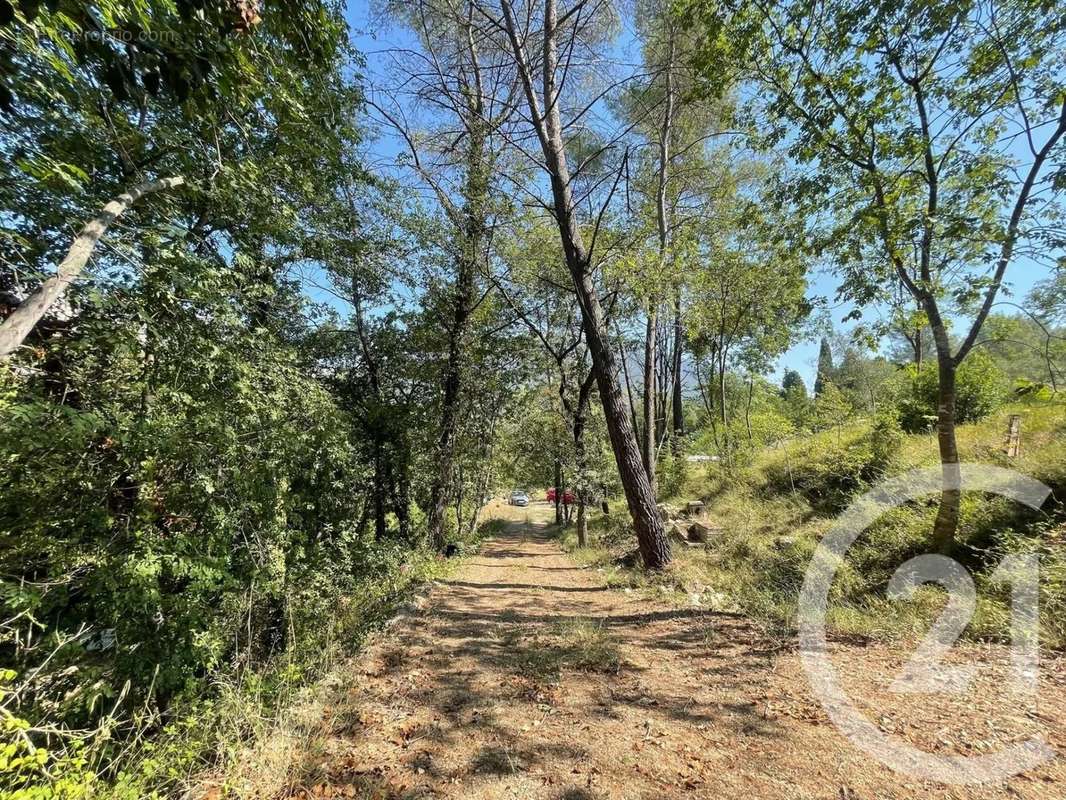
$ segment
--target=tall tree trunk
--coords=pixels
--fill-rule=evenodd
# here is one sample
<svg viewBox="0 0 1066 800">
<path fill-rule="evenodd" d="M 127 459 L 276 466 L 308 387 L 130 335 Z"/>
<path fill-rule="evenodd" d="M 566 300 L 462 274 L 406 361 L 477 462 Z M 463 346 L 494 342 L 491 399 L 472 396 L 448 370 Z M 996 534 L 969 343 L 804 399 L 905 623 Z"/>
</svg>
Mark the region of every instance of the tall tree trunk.
<svg viewBox="0 0 1066 800">
<path fill-rule="evenodd" d="M 557 455 L 554 461 L 554 496 L 555 524 L 561 526 L 563 522 L 562 505 L 562 500 L 563 486 L 561 458 Z"/>
<path fill-rule="evenodd" d="M 396 481 L 394 499 L 394 512 L 397 517 L 399 535 L 404 542 L 412 542 L 410 518 L 410 482 L 406 448 L 399 454 L 398 463 L 398 475 Z"/>
<path fill-rule="evenodd" d="M 940 504 L 933 530 L 933 547 L 937 552 L 946 554 L 952 550 L 959 521 L 961 500 L 959 456 L 956 437 L 956 364 L 950 355 L 939 354 L 938 359 L 939 385 L 938 390 L 938 413 L 937 434 L 943 481 Z"/>
<path fill-rule="evenodd" d="M 476 493 L 473 513 L 468 528 L 468 536 L 472 538 L 477 532 L 493 472 L 492 466 L 496 426 L 500 410 L 499 405 L 494 405 L 492 412 L 488 415 L 488 428 L 482 432 L 479 450 L 479 461 L 480 467 L 475 482 Z"/>
<path fill-rule="evenodd" d="M 660 276 L 664 273 L 669 259 L 672 219 L 668 197 L 674 106 L 673 62 L 675 55 L 675 42 L 671 34 L 665 74 L 665 99 L 659 131 L 656 197 L 656 214 L 659 243 L 659 266 Z M 656 468 L 659 425 L 656 404 L 656 375 L 658 319 L 658 300 L 654 291 L 648 301 L 648 309 L 645 351 L 644 397 L 643 405 L 644 421 L 643 460 L 653 495 L 657 495 L 657 481 Z"/>
<path fill-rule="evenodd" d="M 454 495 L 454 508 L 456 520 L 456 531 L 460 533 L 463 529 L 463 522 L 464 518 L 463 511 L 463 503 L 465 495 L 465 480 L 461 461 L 456 471 L 456 483 Z"/>
<path fill-rule="evenodd" d="M 381 442 L 376 438 L 374 444 L 374 478 L 373 497 L 375 521 L 375 537 L 377 541 L 383 541 L 387 534 L 386 515 L 386 485 L 384 463 Z"/>
<path fill-rule="evenodd" d="M 611 343 L 599 297 L 593 281 L 590 260 L 578 223 L 564 141 L 555 79 L 558 61 L 556 0 L 546 0 L 544 10 L 542 76 L 543 112 L 532 82 L 531 65 L 519 36 L 511 0 L 501 0 L 507 31 L 528 104 L 531 119 L 540 141 L 551 183 L 554 211 L 567 264 L 582 313 L 582 322 L 599 389 L 610 439 L 644 565 L 649 569 L 660 569 L 670 562 L 670 547 L 641 456 L 628 409 L 620 387 L 618 365 Z"/>
<path fill-rule="evenodd" d="M 577 470 L 576 489 L 577 517 L 577 541 L 579 547 L 587 547 L 588 530 L 587 506 L 590 492 L 587 456 L 585 441 L 585 429 L 594 377 L 591 373 L 581 385 L 573 422 L 573 433 L 575 449 L 575 458 Z"/>
<path fill-rule="evenodd" d="M 476 269 L 485 238 L 485 206 L 488 189 L 488 171 L 486 161 L 486 140 L 480 123 L 476 119 L 469 129 L 464 189 L 463 224 L 457 239 L 457 271 L 453 304 L 453 316 L 449 336 L 449 350 L 444 382 L 440 426 L 436 451 L 437 461 L 430 493 L 430 508 L 428 522 L 428 534 L 434 547 L 441 550 L 445 545 L 444 514 L 447 503 L 447 490 L 451 485 L 463 374 L 465 369 L 466 337 L 475 296 Z"/>
<path fill-rule="evenodd" d="M 587 475 L 587 458 L 585 449 L 584 434 L 585 420 L 583 415 L 579 411 L 579 416 L 575 418 L 574 427 L 575 452 L 578 474 L 576 485 L 577 522 L 577 541 L 579 547 L 586 547 L 588 531 L 587 508 L 589 490 Z"/>
<path fill-rule="evenodd" d="M 672 448 L 675 455 L 680 455 L 683 439 L 685 432 L 682 387 L 682 362 L 684 333 L 681 312 L 680 288 L 677 290 L 674 302 L 674 318 L 673 329 L 674 337 L 672 383 L 672 433 L 671 438 Z"/>
<path fill-rule="evenodd" d="M 727 464 L 732 464 L 732 438 L 729 427 L 728 411 L 726 401 L 727 392 L 725 359 L 723 353 L 717 373 L 717 385 L 719 409 L 719 418 L 722 428 L 722 445 L 725 450 L 725 459 Z"/>
<path fill-rule="evenodd" d="M 622 375 L 625 382 L 626 394 L 632 419 L 636 420 L 638 418 L 631 381 L 628 368 L 628 352 L 619 334 L 619 350 Z M 637 434 L 639 437 L 639 430 Z"/>
<path fill-rule="evenodd" d="M 618 380 L 618 369 L 603 325 L 599 302 L 592 290 L 591 279 L 585 274 L 582 294 L 588 298 L 589 316 L 586 322 L 586 333 L 613 451 L 645 567 L 649 569 L 660 569 L 670 562 L 670 547 L 641 456 Z"/>
<path fill-rule="evenodd" d="M 754 376 L 749 374 L 747 400 L 745 408 L 745 422 L 747 437 L 750 445 L 753 441 L 753 433 L 751 423 L 751 410 L 753 401 L 754 383 Z"/>
<path fill-rule="evenodd" d="M 980 307 L 957 352 L 953 356 L 946 328 L 935 297 L 930 288 L 933 284 L 934 221 L 937 217 L 940 168 L 943 162 L 934 156 L 923 90 L 919 78 L 907 81 L 913 92 L 926 142 L 924 154 L 925 174 L 928 196 L 921 243 L 919 269 L 920 281 L 916 283 L 895 251 L 886 214 L 880 214 L 879 226 L 882 238 L 902 282 L 925 311 L 934 339 L 938 365 L 938 442 L 943 476 L 942 494 L 933 532 L 933 546 L 943 554 L 953 549 L 959 520 L 961 502 L 959 457 L 956 438 L 956 371 L 976 344 L 983 326 L 994 306 L 1018 238 L 1025 209 L 1045 163 L 1066 131 L 1066 98 L 1062 98 L 1057 126 L 1034 157 L 1015 199 L 997 262 Z M 885 188 L 881 177 L 871 161 L 875 204 L 883 211 L 887 208 Z M 894 64 L 902 76 L 902 68 L 898 61 Z M 919 349 L 915 356 L 922 357 Z"/>
<path fill-rule="evenodd" d="M 657 306 L 654 300 L 649 301 L 645 345 L 644 363 L 642 460 L 653 495 L 657 495 L 656 461 L 657 439 L 656 390 L 655 381 L 656 371 L 655 364 L 657 345 Z"/>
</svg>

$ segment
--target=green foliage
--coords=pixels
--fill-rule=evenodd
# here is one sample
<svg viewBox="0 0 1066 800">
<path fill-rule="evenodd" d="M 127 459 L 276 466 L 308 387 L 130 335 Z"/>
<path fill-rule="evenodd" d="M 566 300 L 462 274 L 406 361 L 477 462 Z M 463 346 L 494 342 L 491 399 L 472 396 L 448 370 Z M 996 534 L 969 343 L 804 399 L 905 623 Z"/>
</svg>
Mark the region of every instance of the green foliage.
<svg viewBox="0 0 1066 800">
<path fill-rule="evenodd" d="M 836 431 L 817 432 L 758 452 L 745 469 L 692 474 L 685 495 L 705 499 L 708 514 L 726 529 L 721 541 L 709 548 L 681 548 L 668 574 L 652 577 L 613 564 L 622 545 L 585 553 L 584 560 L 601 565 L 610 584 L 646 588 L 661 597 L 663 588 L 677 591 L 676 600 L 689 606 L 691 594 L 698 593 L 705 608 L 754 615 L 786 637 L 794 631 L 797 596 L 816 545 L 831 527 L 836 513 L 883 476 L 939 463 L 935 438 L 925 434 L 903 435 L 895 419 L 889 414 L 868 424 L 852 423 L 838 440 Z M 1039 513 L 997 497 L 966 493 L 959 532 L 960 549 L 978 587 L 978 610 L 964 634 L 968 639 L 1006 642 L 1010 640 L 1011 602 L 1009 586 L 992 583 L 990 576 L 1007 553 L 1038 552 L 1041 558 L 1042 644 L 1054 649 L 1066 648 L 1066 570 L 1062 544 L 1066 535 L 1066 507 L 1052 499 Z M 916 502 L 894 508 L 882 515 L 856 542 L 841 565 L 831 590 L 828 620 L 831 632 L 888 640 L 923 636 L 942 610 L 943 595 L 931 588 L 908 602 L 889 601 L 884 592 L 891 574 L 911 557 L 928 552 L 928 538 L 936 512 L 936 503 Z M 1066 482 L 1066 418 L 1062 401 L 1043 403 L 1031 401 L 1013 406 L 980 423 L 959 426 L 959 441 L 963 460 L 1008 464 L 1001 451 L 1007 413 L 1019 413 L 1023 419 L 1023 455 L 1008 463 L 1057 489 Z M 797 484 L 793 492 L 788 465 Z"/>
<path fill-rule="evenodd" d="M 81 741 L 68 749 L 53 749 L 33 742 L 29 732 L 33 726 L 28 720 L 16 715 L 7 707 L 11 699 L 10 686 L 17 677 L 15 670 L 0 670 L 0 786 L 7 787 L 4 797 L 13 800 L 82 800 L 93 796 L 93 790 L 97 784 L 96 775 L 89 765 Z"/>
<path fill-rule="evenodd" d="M 981 349 L 976 349 L 959 367 L 956 374 L 956 420 L 960 423 L 975 422 L 985 418 L 1004 402 L 1007 394 L 1007 385 L 1003 374 L 992 357 Z M 924 364 L 921 369 L 914 365 L 907 365 L 899 376 L 895 392 L 895 402 L 903 429 L 909 432 L 926 431 L 936 424 L 938 401 L 939 382 L 936 364 Z"/>
<path fill-rule="evenodd" d="M 23 619 L 36 634 L 37 646 L 16 653 L 19 671 L 33 670 L 58 646 L 46 670 L 24 689 L 23 702 L 40 714 L 81 726 L 93 723 L 112 703 L 165 703 L 195 685 L 204 672 L 239 661 L 253 666 L 287 649 L 288 639 L 316 626 L 335 596 L 370 567 L 371 555 L 353 523 L 347 502 L 364 474 L 346 434 L 344 416 L 324 388 L 300 374 L 291 356 L 259 339 L 255 361 L 248 360 L 241 340 L 230 342 L 176 326 L 169 342 L 157 342 L 149 376 L 139 374 L 136 338 L 113 337 L 114 350 L 81 357 L 67 350 L 63 357 L 80 366 L 66 381 L 65 392 L 78 398 L 78 408 L 57 404 L 36 381 L 22 382 L 3 410 L 9 423 L 0 435 L 0 456 L 6 465 L 0 499 L 6 615 Z M 211 360 L 188 362 L 183 357 L 194 346 L 212 350 Z"/>
<path fill-rule="evenodd" d="M 897 416 L 893 413 L 883 412 L 876 417 L 870 433 L 871 458 L 866 470 L 866 474 L 870 480 L 876 480 L 892 474 L 897 466 L 904 440 L 904 433 Z"/>
<path fill-rule="evenodd" d="M 807 428 L 810 423 L 813 410 L 813 406 L 807 392 L 806 387 L 798 373 L 790 372 L 785 376 L 793 375 L 798 382 L 794 382 L 787 386 L 783 385 L 782 402 L 782 413 L 794 428 L 803 429 Z"/>
<path fill-rule="evenodd" d="M 801 375 L 797 371 L 789 369 L 785 373 L 782 382 L 782 394 L 787 397 L 791 392 L 806 399 L 807 395 L 807 389 Z"/>
<path fill-rule="evenodd" d="M 1051 299 L 1051 289 L 1057 284 L 1050 284 L 1046 297 L 1039 289 L 1031 300 L 1047 321 L 1021 314 L 1013 316 L 990 315 L 985 325 L 985 343 L 982 347 L 992 358 L 1008 379 L 1015 383 L 1037 383 L 1058 388 L 1066 376 L 1066 331 L 1051 322 L 1055 317 L 1055 309 Z"/>
<path fill-rule="evenodd" d="M 828 340 L 823 337 L 820 342 L 820 346 L 817 367 L 817 376 L 814 389 L 816 397 L 821 396 L 825 388 L 827 382 L 831 381 L 834 374 L 833 355 Z"/>
<path fill-rule="evenodd" d="M 898 463 L 904 435 L 896 418 L 888 413 L 877 416 L 872 426 L 838 428 L 834 434 L 825 433 L 802 442 L 799 447 L 789 444 L 789 458 L 784 461 L 778 460 L 766 469 L 767 481 L 774 492 L 800 492 L 813 507 L 824 513 L 833 513 L 846 507 L 853 497 L 873 483 L 893 472 Z"/>
<path fill-rule="evenodd" d="M 814 405 L 814 416 L 816 423 L 821 430 L 834 427 L 839 428 L 845 424 L 853 414 L 854 409 L 846 396 L 832 381 L 827 379 L 822 382 L 821 389 L 816 397 Z"/>
<path fill-rule="evenodd" d="M 266 4 L 253 33 L 222 23 L 255 3 L 205 3 L 189 16 L 189 3 L 65 3 L 29 18 L 28 2 L 0 38 L 20 63 L 12 113 L 0 115 L 5 154 L 0 192 L 0 299 L 5 307 L 47 275 L 70 242 L 69 231 L 128 185 L 159 175 L 184 174 L 189 189 L 141 205 L 108 232 L 88 271 L 0 373 L 0 666 L 10 670 L 0 788 L 22 798 L 97 796 L 143 798 L 206 765 L 220 746 L 256 732 L 256 721 L 349 644 L 437 562 L 419 549 L 419 503 L 436 468 L 427 455 L 447 341 L 441 334 L 446 279 L 395 288 L 380 265 L 392 241 L 371 228 L 381 206 L 398 207 L 358 163 L 360 96 L 340 8 L 316 1 Z M 458 485 L 469 491 L 484 472 L 495 433 L 478 423 L 506 407 L 515 353 L 485 329 L 496 326 L 493 304 L 478 307 L 472 353 L 485 369 L 469 383 Z M 358 294 L 368 313 L 347 323 L 308 302 L 295 276 L 307 268 Z M 145 36 L 85 38 L 93 19 L 113 32 L 141 31 Z M 476 521 L 468 498 L 460 501 L 467 542 Z M 417 307 L 397 308 L 395 290 L 409 290 Z M 74 42 L 98 42 L 84 52 Z"/>
<path fill-rule="evenodd" d="M 845 508 L 850 499 L 863 485 L 863 476 L 872 460 L 872 451 L 860 442 L 849 439 L 823 441 L 816 447 L 808 446 L 797 452 L 794 448 L 790 450 L 791 468 L 786 464 L 778 464 L 770 473 L 772 484 L 778 489 L 792 486 L 814 506 L 827 513 Z"/>
<path fill-rule="evenodd" d="M 683 453 L 676 453 L 668 449 L 657 462 L 659 495 L 663 497 L 673 497 L 678 495 L 684 486 L 688 476 L 688 464 Z"/>
</svg>

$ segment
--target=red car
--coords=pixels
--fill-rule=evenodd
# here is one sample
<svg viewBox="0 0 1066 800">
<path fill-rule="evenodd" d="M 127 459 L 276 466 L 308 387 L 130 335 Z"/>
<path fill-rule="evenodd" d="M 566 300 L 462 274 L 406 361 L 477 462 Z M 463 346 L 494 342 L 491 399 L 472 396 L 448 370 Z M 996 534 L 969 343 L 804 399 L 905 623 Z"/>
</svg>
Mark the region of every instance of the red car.
<svg viewBox="0 0 1066 800">
<path fill-rule="evenodd" d="M 563 505 L 572 505 L 575 501 L 575 496 L 571 490 L 568 489 L 564 491 L 563 500 Z M 553 487 L 547 490 L 546 499 L 548 503 L 555 503 L 556 497 L 556 489 Z"/>
</svg>

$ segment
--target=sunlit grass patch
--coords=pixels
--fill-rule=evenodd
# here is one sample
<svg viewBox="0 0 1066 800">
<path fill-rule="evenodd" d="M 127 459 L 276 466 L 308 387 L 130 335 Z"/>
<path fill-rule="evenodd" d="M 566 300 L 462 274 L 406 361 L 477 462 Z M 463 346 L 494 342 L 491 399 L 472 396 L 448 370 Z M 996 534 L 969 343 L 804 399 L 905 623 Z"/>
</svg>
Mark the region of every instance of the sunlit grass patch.
<svg viewBox="0 0 1066 800">
<path fill-rule="evenodd" d="M 869 486 L 858 482 L 849 495 L 840 495 L 840 482 L 828 474 L 851 461 L 835 454 L 853 448 L 861 449 L 872 424 L 868 422 L 803 437 L 757 452 L 748 465 L 728 471 L 717 465 L 693 467 L 674 504 L 691 499 L 704 500 L 709 517 L 724 530 L 721 540 L 705 548 L 676 546 L 670 568 L 654 575 L 619 563 L 617 557 L 637 546 L 623 504 L 617 504 L 610 518 L 593 515 L 590 547 L 579 549 L 565 530 L 560 539 L 578 563 L 589 565 L 608 586 L 640 592 L 642 596 L 715 611 L 742 612 L 780 632 L 794 629 L 799 590 L 815 547 L 836 519 L 836 507 Z M 1066 405 L 1060 401 L 1023 403 L 1004 407 L 984 421 L 957 429 L 963 461 L 994 464 L 1041 480 L 1056 492 L 1038 514 L 991 495 L 965 494 L 956 555 L 973 574 L 977 590 L 977 608 L 963 636 L 977 641 L 1009 641 L 1011 617 L 1009 586 L 995 585 L 987 578 L 1007 553 L 1038 552 L 1041 559 L 1042 644 L 1047 648 L 1066 649 L 1066 510 L 1059 499 L 1066 496 Z M 855 542 L 832 587 L 828 620 L 831 633 L 875 639 L 896 639 L 923 636 L 943 605 L 937 589 L 924 590 L 905 602 L 888 600 L 885 592 L 891 575 L 911 557 L 927 552 L 937 497 L 910 504 L 888 511 Z M 894 474 L 939 464 L 934 434 L 905 435 L 892 468 Z M 1022 415 L 1022 450 L 1019 458 L 1008 458 L 1003 450 L 1008 420 L 1013 413 Z M 830 504 L 811 496 L 823 483 L 835 496 Z M 805 470 L 794 492 L 789 467 L 794 481 Z"/>
<path fill-rule="evenodd" d="M 527 676 L 543 680 L 557 678 L 563 670 L 589 672 L 618 673 L 624 664 L 617 638 L 600 622 L 584 618 L 569 618 L 530 635 L 511 637 L 510 643 L 513 648 L 510 659 L 512 667 Z"/>
</svg>

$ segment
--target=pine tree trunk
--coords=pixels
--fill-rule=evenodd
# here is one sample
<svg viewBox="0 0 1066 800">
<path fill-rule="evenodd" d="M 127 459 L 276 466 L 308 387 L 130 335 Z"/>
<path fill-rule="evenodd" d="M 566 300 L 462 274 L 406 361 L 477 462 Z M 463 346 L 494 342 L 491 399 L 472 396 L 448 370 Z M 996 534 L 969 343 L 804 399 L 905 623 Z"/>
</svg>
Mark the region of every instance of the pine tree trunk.
<svg viewBox="0 0 1066 800">
<path fill-rule="evenodd" d="M 681 311 L 680 291 L 677 292 L 674 303 L 674 338 L 672 388 L 672 448 L 675 455 L 680 455 L 685 432 L 682 387 L 682 361 L 684 332 Z"/>
<path fill-rule="evenodd" d="M 585 428 L 591 390 L 591 384 L 586 381 L 581 387 L 573 423 L 573 433 L 575 449 L 575 458 L 577 470 L 576 491 L 577 515 L 577 541 L 579 547 L 586 547 L 588 530 L 587 507 L 589 492 L 587 455 L 585 445 Z"/>
<path fill-rule="evenodd" d="M 382 449 L 380 441 L 374 441 L 374 477 L 373 498 L 375 521 L 375 537 L 377 541 L 383 541 L 387 532 L 385 495 L 386 489 L 386 483 L 384 474 Z"/>
<path fill-rule="evenodd" d="M 436 468 L 430 494 L 430 511 L 428 521 L 428 532 L 432 546 L 437 549 L 443 549 L 445 545 L 444 516 L 448 501 L 448 491 L 452 482 L 455 442 L 458 418 L 463 348 L 461 337 L 466 328 L 466 306 L 462 297 L 469 297 L 473 294 L 465 295 L 463 289 L 458 287 L 453 328 L 450 335 L 448 363 L 444 384 L 441 412 L 441 419 L 436 451 L 437 455 Z M 458 283 L 463 284 L 466 278 L 461 269 Z M 472 269 L 469 281 L 472 285 Z"/>
<path fill-rule="evenodd" d="M 544 79 L 539 100 L 532 79 L 532 68 L 519 33 L 514 11 L 508 0 L 503 0 L 501 7 L 504 13 L 507 32 L 523 85 L 532 122 L 538 134 L 551 184 L 554 212 L 567 265 L 577 296 L 587 343 L 595 372 L 612 448 L 645 568 L 660 569 L 670 562 L 670 547 L 642 459 L 631 418 L 620 388 L 618 367 L 598 294 L 592 278 L 592 269 L 577 218 L 576 204 L 573 198 L 555 79 L 558 66 L 557 0 L 546 0 L 544 5 L 543 50 L 539 68 Z"/>
<path fill-rule="evenodd" d="M 404 459 L 399 466 L 399 474 L 396 487 L 394 512 L 397 516 L 399 536 L 404 542 L 412 542 L 410 516 L 410 483 L 406 452 L 400 456 Z"/>
<path fill-rule="evenodd" d="M 653 495 L 657 495 L 656 464 L 656 418 L 655 363 L 657 347 L 657 308 L 654 300 L 649 302 L 646 331 L 643 394 L 643 424 L 642 459 Z"/>
</svg>

